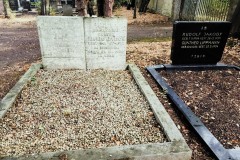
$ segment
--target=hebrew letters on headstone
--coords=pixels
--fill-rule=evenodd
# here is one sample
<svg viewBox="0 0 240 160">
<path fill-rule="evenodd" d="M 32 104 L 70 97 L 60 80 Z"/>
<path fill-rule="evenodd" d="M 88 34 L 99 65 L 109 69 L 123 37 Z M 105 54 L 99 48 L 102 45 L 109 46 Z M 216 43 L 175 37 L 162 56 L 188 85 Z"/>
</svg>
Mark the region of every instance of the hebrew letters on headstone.
<svg viewBox="0 0 240 160">
<path fill-rule="evenodd" d="M 172 47 L 171 56 L 172 64 L 215 64 L 220 61 L 222 56 L 223 52 L 230 30 L 231 26 L 231 22 L 192 22 L 176 21 L 173 26 Z"/>
</svg>

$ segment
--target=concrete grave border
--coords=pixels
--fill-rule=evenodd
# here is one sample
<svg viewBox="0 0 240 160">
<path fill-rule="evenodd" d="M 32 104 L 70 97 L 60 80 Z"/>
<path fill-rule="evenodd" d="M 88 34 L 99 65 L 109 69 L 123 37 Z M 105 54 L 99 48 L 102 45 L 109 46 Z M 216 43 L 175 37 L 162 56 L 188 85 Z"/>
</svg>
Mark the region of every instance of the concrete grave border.
<svg viewBox="0 0 240 160">
<path fill-rule="evenodd" d="M 192 152 L 186 143 L 182 135 L 157 97 L 143 76 L 138 68 L 135 64 L 129 64 L 127 68 L 133 76 L 139 88 L 148 101 L 157 121 L 162 127 L 167 138 L 169 142 L 161 143 L 153 143 L 134 145 L 118 146 L 102 148 L 92 149 L 86 149 L 69 151 L 65 151 L 49 152 L 40 154 L 32 155 L 26 155 L 18 157 L 3 157 L 2 160 L 17 160 L 15 159 L 23 160 L 27 159 L 29 160 L 58 159 L 63 156 L 69 159 L 86 159 L 90 160 L 101 159 L 122 159 L 153 160 L 157 159 L 172 160 L 188 160 L 191 158 Z M 42 68 L 42 64 L 33 64 L 30 68 L 13 88 L 3 99 L 0 104 L 0 118 L 2 118 L 10 107 L 14 104 L 14 102 L 24 86 L 36 74 L 38 70 Z"/>
<path fill-rule="evenodd" d="M 0 120 L 4 116 L 9 108 L 12 107 L 17 97 L 21 92 L 23 88 L 27 83 L 37 72 L 41 67 L 42 69 L 42 64 L 32 64 L 30 68 L 28 70 L 20 79 L 15 85 L 7 94 L 1 101 L 0 104 Z"/>
</svg>

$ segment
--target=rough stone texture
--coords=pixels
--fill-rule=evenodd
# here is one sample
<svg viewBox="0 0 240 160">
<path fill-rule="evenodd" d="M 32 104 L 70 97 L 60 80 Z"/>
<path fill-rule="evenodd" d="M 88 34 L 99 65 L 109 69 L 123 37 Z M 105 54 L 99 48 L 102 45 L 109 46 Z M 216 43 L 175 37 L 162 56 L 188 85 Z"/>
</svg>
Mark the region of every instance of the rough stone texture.
<svg viewBox="0 0 240 160">
<path fill-rule="evenodd" d="M 48 159 L 55 160 L 60 160 L 64 159 L 75 160 L 79 159 L 88 160 L 97 160 L 95 159 L 104 160 L 189 160 L 191 156 L 186 146 L 168 142 L 169 143 L 164 143 L 160 144 L 160 143 L 136 145 L 120 146 L 111 147 L 96 149 L 88 149 L 71 151 L 55 152 L 44 153 L 39 155 L 34 155 L 24 156 L 16 158 L 12 157 L 6 157 L 1 160 L 16 160 L 14 159 L 23 160 L 44 160 Z"/>
<path fill-rule="evenodd" d="M 162 126 L 166 135 L 170 141 L 184 141 L 184 139 L 174 123 L 164 108 L 162 104 L 158 99 L 154 92 L 149 85 L 145 79 L 142 75 L 140 71 L 136 66 L 136 65 L 129 64 L 129 70 L 132 72 L 133 76 L 141 90 L 144 95 L 149 103 L 158 123 Z"/>
<path fill-rule="evenodd" d="M 42 57 L 42 61 L 44 65 L 45 64 L 44 66 L 48 68 L 49 69 L 77 69 L 81 67 L 82 70 L 82 67 L 85 69 L 85 67 L 84 66 L 80 66 L 79 67 L 79 62 L 82 62 L 83 61 L 82 58 L 70 58 L 72 57 L 64 58 L 63 57 L 59 58 L 58 57 L 54 58 Z"/>
<path fill-rule="evenodd" d="M 84 33 L 83 21 L 83 17 L 65 17 L 57 16 L 53 17 L 47 16 L 39 16 L 37 20 L 38 30 L 40 42 L 41 52 L 43 59 L 43 63 L 44 67 L 49 68 L 69 68 L 86 69 L 85 56 Z M 71 58 L 76 60 L 70 60 Z M 53 61 L 54 58 L 57 61 Z"/>
<path fill-rule="evenodd" d="M 99 68 L 115 70 L 124 70 L 126 66 L 126 54 L 127 32 L 127 19 L 115 17 L 116 18 L 92 18 L 72 17 L 57 17 L 40 16 L 38 19 L 38 27 L 43 64 L 47 68 L 62 69 L 66 68 L 68 69 L 72 68 L 83 69 L 99 69 Z"/>
<path fill-rule="evenodd" d="M 115 17 L 117 18 L 88 18 L 84 19 L 85 35 L 86 53 L 87 69 L 94 69 L 101 68 L 115 70 L 124 70 L 126 66 L 126 53 L 127 31 L 127 18 L 121 18 Z"/>
</svg>

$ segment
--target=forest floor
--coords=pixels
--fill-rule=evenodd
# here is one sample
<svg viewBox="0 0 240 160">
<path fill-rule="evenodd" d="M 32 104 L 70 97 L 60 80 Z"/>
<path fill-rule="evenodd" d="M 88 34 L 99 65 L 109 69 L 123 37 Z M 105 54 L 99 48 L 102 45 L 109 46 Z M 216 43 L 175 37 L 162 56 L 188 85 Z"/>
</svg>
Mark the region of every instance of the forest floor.
<svg viewBox="0 0 240 160">
<path fill-rule="evenodd" d="M 240 87 L 239 84 L 240 80 L 239 71 L 230 71 L 220 72 L 200 72 L 202 73 L 186 72 L 182 73 L 178 72 L 172 74 L 166 73 L 161 73 L 181 97 L 201 119 L 205 124 L 224 145 L 228 148 L 240 147 L 239 135 L 240 131 L 239 110 L 239 100 L 238 95 Z M 133 10 L 127 10 L 123 8 L 115 12 L 115 15 L 123 15 L 128 17 L 129 24 L 128 29 L 132 31 L 128 34 L 127 57 L 127 62 L 134 62 L 141 70 L 147 80 L 183 135 L 193 152 L 192 159 L 214 159 L 213 155 L 200 140 L 184 119 L 179 113 L 163 95 L 155 82 L 146 71 L 144 67 L 160 64 L 170 64 L 171 38 L 162 38 L 171 36 L 171 25 L 167 17 L 157 14 L 146 13 L 141 15 L 137 12 L 137 19 L 132 18 Z M 29 67 L 33 63 L 41 61 L 40 47 L 38 37 L 36 25 L 36 16 L 30 15 L 23 15 L 12 20 L 0 19 L 0 99 L 2 99 Z M 230 40 L 225 48 L 221 62 L 240 66 L 240 40 Z M 229 103 L 232 107 L 230 111 L 226 107 Z M 191 84 L 187 88 L 183 85 L 187 83 Z M 210 101 L 205 101 L 204 98 L 209 97 Z M 139 27 L 148 28 L 140 30 Z M 225 123 L 220 120 L 225 118 Z M 215 107 L 221 107 L 216 109 Z M 207 106 L 211 107 L 205 108 Z"/>
</svg>

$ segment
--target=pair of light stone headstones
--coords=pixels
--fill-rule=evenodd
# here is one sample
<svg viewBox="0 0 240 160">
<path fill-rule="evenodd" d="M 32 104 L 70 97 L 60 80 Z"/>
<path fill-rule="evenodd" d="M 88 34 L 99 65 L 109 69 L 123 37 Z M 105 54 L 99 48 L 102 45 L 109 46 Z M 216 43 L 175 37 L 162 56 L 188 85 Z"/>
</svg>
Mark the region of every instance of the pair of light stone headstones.
<svg viewBox="0 0 240 160">
<path fill-rule="evenodd" d="M 127 18 L 87 18 L 79 17 L 43 16 L 39 16 L 37 21 L 41 50 L 43 64 L 45 68 L 54 69 L 97 69 L 124 70 L 126 67 L 126 53 L 127 31 Z"/>
</svg>

